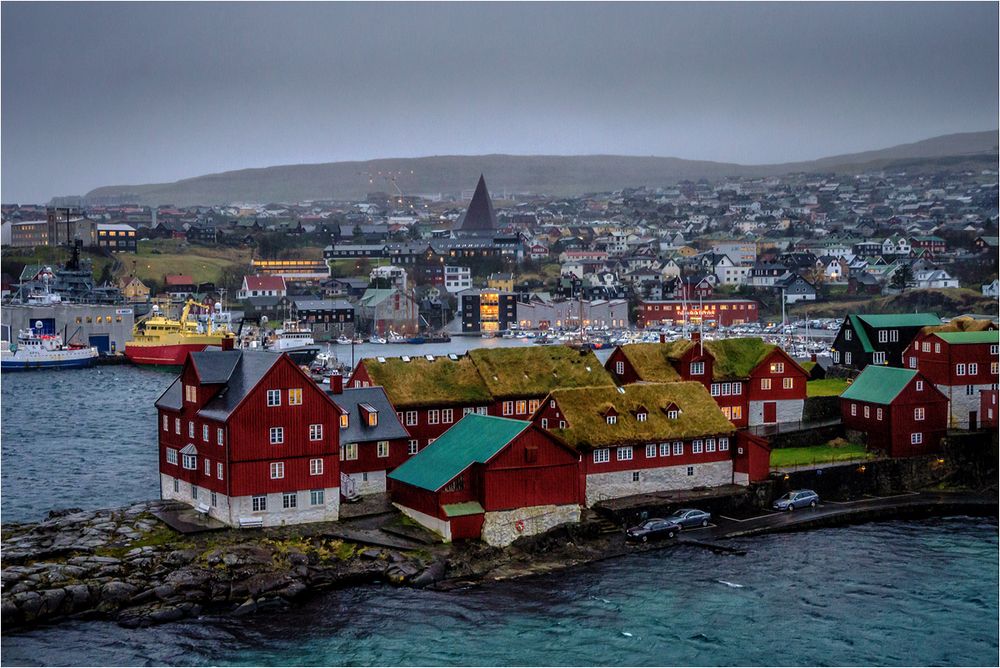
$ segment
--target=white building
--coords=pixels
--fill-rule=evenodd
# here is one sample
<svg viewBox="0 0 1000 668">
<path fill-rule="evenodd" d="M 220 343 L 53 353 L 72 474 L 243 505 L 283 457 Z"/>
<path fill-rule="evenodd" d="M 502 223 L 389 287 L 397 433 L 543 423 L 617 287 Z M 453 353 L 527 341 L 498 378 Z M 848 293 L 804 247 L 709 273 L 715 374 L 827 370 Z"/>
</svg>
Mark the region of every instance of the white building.
<svg viewBox="0 0 1000 668">
<path fill-rule="evenodd" d="M 472 288 L 472 280 L 471 269 L 467 267 L 445 265 L 444 270 L 444 283 L 446 290 L 450 293 L 455 293 Z"/>
</svg>

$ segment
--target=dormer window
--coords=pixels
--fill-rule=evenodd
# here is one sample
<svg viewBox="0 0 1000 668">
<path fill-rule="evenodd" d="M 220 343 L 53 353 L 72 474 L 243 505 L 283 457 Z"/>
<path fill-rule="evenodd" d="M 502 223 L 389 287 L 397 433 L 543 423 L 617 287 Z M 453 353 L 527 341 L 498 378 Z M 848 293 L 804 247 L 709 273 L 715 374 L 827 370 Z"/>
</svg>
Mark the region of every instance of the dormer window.
<svg viewBox="0 0 1000 668">
<path fill-rule="evenodd" d="M 615 415 L 606 415 L 606 420 L 607 424 L 612 425 L 616 424 L 617 420 L 617 416 Z"/>
<path fill-rule="evenodd" d="M 343 412 L 340 417 L 340 428 L 345 429 L 349 427 L 349 415 Z"/>
<path fill-rule="evenodd" d="M 691 362 L 690 365 L 690 375 L 694 376 L 699 375 L 704 375 L 704 362 Z"/>
<path fill-rule="evenodd" d="M 366 403 L 358 404 L 363 424 L 368 427 L 376 427 L 378 424 L 378 412 L 376 408 L 370 404 Z"/>
<path fill-rule="evenodd" d="M 638 422 L 645 422 L 647 417 L 647 413 L 645 412 L 640 412 L 636 414 L 636 418 Z"/>
<path fill-rule="evenodd" d="M 184 385 L 184 395 L 185 401 L 190 402 L 197 402 L 197 387 L 193 385 Z"/>
<path fill-rule="evenodd" d="M 678 410 L 674 409 L 672 410 L 667 411 L 667 415 L 668 419 L 673 420 L 679 419 L 678 418 L 679 414 Z"/>
</svg>

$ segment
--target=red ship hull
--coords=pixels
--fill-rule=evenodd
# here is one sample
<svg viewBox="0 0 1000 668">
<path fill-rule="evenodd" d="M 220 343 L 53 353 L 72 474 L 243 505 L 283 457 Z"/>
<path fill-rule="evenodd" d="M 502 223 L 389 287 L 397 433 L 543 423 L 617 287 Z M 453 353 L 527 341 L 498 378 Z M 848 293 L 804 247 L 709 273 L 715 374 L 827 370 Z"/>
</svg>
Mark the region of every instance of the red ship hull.
<svg viewBox="0 0 1000 668">
<path fill-rule="evenodd" d="M 141 365 L 176 366 L 183 366 L 189 352 L 200 352 L 206 348 L 208 344 L 177 344 L 154 346 L 137 346 L 126 342 L 125 357 L 134 364 Z M 223 348 L 232 348 L 231 339 L 227 347 L 225 339 L 222 343 Z"/>
</svg>

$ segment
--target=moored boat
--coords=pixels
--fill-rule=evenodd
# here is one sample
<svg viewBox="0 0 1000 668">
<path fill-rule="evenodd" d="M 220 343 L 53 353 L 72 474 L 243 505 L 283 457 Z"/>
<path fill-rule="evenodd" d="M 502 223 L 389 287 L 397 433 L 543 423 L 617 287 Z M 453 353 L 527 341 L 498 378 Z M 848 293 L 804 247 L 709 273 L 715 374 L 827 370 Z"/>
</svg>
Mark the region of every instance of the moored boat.
<svg viewBox="0 0 1000 668">
<path fill-rule="evenodd" d="M 312 336 L 312 332 L 295 320 L 286 320 L 281 328 L 275 332 L 276 336 L 267 349 L 273 352 L 287 353 L 296 364 L 302 366 L 309 366 L 320 352 L 320 346 L 316 345 Z"/>
<path fill-rule="evenodd" d="M 42 334 L 42 324 L 39 320 L 34 329 L 21 330 L 18 335 L 17 342 L 12 344 L 4 342 L 2 351 L 0 351 L 0 368 L 5 371 L 54 368 L 84 368 L 92 366 L 98 355 L 97 347 L 65 345 L 60 334 Z"/>
<path fill-rule="evenodd" d="M 209 308 L 189 299 L 182 310 L 180 319 L 171 319 L 161 315 L 159 308 L 154 307 L 149 316 L 137 322 L 133 330 L 133 340 L 126 343 L 125 355 L 132 363 L 144 365 L 182 366 L 189 352 L 199 352 L 210 346 L 218 346 L 225 350 L 233 349 L 236 335 L 224 325 L 216 327 L 211 318 L 203 325 L 188 317 L 192 307 Z"/>
</svg>

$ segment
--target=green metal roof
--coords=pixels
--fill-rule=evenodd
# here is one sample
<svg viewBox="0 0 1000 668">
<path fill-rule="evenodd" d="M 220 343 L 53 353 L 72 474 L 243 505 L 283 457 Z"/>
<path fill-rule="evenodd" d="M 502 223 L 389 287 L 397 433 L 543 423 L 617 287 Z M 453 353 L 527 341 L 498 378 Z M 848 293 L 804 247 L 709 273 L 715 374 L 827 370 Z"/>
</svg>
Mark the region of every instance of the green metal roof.
<svg viewBox="0 0 1000 668">
<path fill-rule="evenodd" d="M 861 344 L 864 351 L 870 353 L 874 351 L 874 349 L 867 335 L 867 331 L 860 322 L 859 316 L 853 314 L 848 316 L 851 323 L 852 328 Z"/>
<path fill-rule="evenodd" d="M 1000 330 L 985 331 L 961 332 L 940 332 L 935 335 L 950 344 L 970 344 L 993 343 L 1000 343 Z"/>
<path fill-rule="evenodd" d="M 390 479 L 432 491 L 437 491 L 473 463 L 485 463 L 520 433 L 529 426 L 530 422 L 477 414 L 473 413 L 465 416 L 429 446 L 419 452 L 389 474 Z"/>
<path fill-rule="evenodd" d="M 918 371 L 907 369 L 869 365 L 864 370 L 842 394 L 841 398 L 880 404 L 890 404 L 916 375 Z"/>
<path fill-rule="evenodd" d="M 478 502 L 472 501 L 463 503 L 447 504 L 442 507 L 447 517 L 458 517 L 485 513 L 484 508 Z"/>
<path fill-rule="evenodd" d="M 870 326 L 876 328 L 899 327 L 915 327 L 941 324 L 940 318 L 936 315 L 932 313 L 916 313 L 912 314 L 872 314 L 874 315 L 865 314 L 856 316 Z"/>
</svg>

